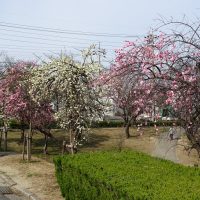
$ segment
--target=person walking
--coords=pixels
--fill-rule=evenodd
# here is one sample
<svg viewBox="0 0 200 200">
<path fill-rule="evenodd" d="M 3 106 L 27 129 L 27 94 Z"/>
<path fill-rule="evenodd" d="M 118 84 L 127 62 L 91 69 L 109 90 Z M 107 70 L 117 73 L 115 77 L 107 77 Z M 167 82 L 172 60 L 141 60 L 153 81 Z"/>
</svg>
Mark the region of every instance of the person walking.
<svg viewBox="0 0 200 200">
<path fill-rule="evenodd" d="M 174 138 L 175 133 L 176 135 L 176 125 L 174 122 L 172 126 L 169 130 L 169 136 L 170 140 L 173 140 Z"/>
</svg>

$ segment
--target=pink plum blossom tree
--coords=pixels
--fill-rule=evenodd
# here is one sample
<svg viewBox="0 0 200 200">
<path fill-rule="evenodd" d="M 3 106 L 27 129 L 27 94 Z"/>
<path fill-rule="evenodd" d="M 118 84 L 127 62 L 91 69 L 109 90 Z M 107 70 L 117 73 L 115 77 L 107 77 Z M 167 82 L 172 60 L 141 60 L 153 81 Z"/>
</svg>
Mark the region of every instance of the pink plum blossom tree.
<svg viewBox="0 0 200 200">
<path fill-rule="evenodd" d="M 10 67 L 6 70 L 2 79 L 1 80 L 1 84 L 0 97 L 4 105 L 4 114 L 9 117 L 18 119 L 21 123 L 22 127 L 22 135 L 24 140 L 23 145 L 23 159 L 24 157 L 25 143 L 27 138 L 27 159 L 30 160 L 31 158 L 31 150 L 32 130 L 34 129 L 40 131 L 46 135 L 51 136 L 51 134 L 47 131 L 45 131 L 45 127 L 47 127 L 53 120 L 53 112 L 51 106 L 48 102 L 42 100 L 37 102 L 34 101 L 31 92 L 30 94 L 31 82 L 31 73 L 32 67 L 36 67 L 34 63 L 23 62 L 19 62 Z M 29 125 L 29 134 L 24 138 L 24 131 L 23 124 Z"/>
<path fill-rule="evenodd" d="M 111 68 L 102 74 L 99 79 L 100 84 L 106 86 L 108 96 L 113 102 L 119 111 L 124 121 L 126 139 L 130 137 L 129 128 L 131 124 L 136 122 L 138 116 L 142 114 L 151 110 L 154 95 L 152 91 L 153 91 L 153 84 L 149 81 L 144 81 L 144 77 L 142 73 L 134 70 L 135 66 L 139 63 L 128 63 L 128 61 L 123 61 L 124 57 L 122 56 L 124 55 L 121 51 L 117 51 L 115 62 L 111 67 Z"/>
<path fill-rule="evenodd" d="M 117 65 L 114 65 L 114 77 L 118 77 L 125 73 L 132 74 L 140 74 L 144 81 L 153 83 L 154 92 L 156 99 L 163 100 L 161 104 L 162 106 L 167 105 L 172 105 L 174 115 L 178 118 L 181 123 L 191 144 L 191 148 L 195 148 L 200 156 L 200 135 L 198 130 L 200 125 L 200 62 L 199 58 L 200 54 L 200 35 L 199 22 L 190 24 L 186 22 L 170 21 L 162 21 L 161 27 L 143 40 L 138 40 L 134 42 L 128 42 L 126 46 L 117 51 L 116 61 Z M 108 73 L 108 78 L 112 76 Z"/>
</svg>

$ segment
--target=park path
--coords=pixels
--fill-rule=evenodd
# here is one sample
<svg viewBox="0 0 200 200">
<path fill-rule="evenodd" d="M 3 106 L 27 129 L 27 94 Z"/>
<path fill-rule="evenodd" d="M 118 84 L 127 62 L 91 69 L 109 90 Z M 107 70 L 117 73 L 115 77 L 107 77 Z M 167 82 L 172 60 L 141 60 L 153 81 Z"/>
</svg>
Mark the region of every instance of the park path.
<svg viewBox="0 0 200 200">
<path fill-rule="evenodd" d="M 32 198 L 32 194 L 26 190 L 22 189 L 17 183 L 13 181 L 11 177 L 7 175 L 8 174 L 4 172 L 6 171 L 1 171 L 1 168 L 0 171 L 0 200 L 24 200 L 31 199 L 36 200 L 36 198 Z M 0 152 L 0 158 L 4 158 L 8 156 L 15 156 L 18 154 L 11 152 Z"/>
<path fill-rule="evenodd" d="M 23 200 L 27 199 L 26 197 L 19 193 L 18 193 L 12 189 L 12 186 L 16 184 L 7 176 L 2 172 L 0 172 L 0 200 Z"/>
<path fill-rule="evenodd" d="M 170 140 L 169 135 L 169 133 L 167 132 L 160 134 L 159 138 L 157 139 L 154 151 L 152 152 L 152 156 L 159 157 L 165 159 L 170 160 L 174 162 L 178 163 L 179 161 L 176 154 L 176 150 L 178 139 L 180 139 L 181 135 L 183 130 L 181 128 L 177 128 L 177 131 L 175 135 L 174 133 L 174 139 L 172 140 Z"/>
<path fill-rule="evenodd" d="M 22 194 L 27 197 L 24 199 L 36 200 L 36 199 L 45 200 L 63 200 L 63 197 L 61 195 L 60 189 L 56 179 L 55 172 L 55 168 L 53 163 L 50 163 L 42 159 L 37 158 L 33 156 L 32 158 L 32 162 L 28 163 L 29 162 L 23 162 L 20 154 L 6 153 L 0 153 L 0 172 L 3 172 L 3 174 L 12 179 L 15 185 L 11 186 L 11 189 Z M 14 200 L 23 200 L 25 200 L 20 197 Z M 6 200 L 13 200 L 15 199 L 7 199 Z M 1 196 L 0 199 L 1 200 Z"/>
</svg>

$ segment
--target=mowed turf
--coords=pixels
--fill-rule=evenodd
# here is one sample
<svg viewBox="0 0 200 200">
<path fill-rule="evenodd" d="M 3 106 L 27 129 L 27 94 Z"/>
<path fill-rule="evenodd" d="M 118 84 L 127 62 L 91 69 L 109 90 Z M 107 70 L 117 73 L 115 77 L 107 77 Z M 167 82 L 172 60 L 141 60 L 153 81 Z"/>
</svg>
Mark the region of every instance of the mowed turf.
<svg viewBox="0 0 200 200">
<path fill-rule="evenodd" d="M 101 150 L 118 149 L 123 149 L 128 148 L 137 150 L 142 151 L 146 153 L 150 153 L 154 147 L 154 139 L 158 137 L 155 133 L 155 129 L 152 127 L 144 127 L 144 133 L 141 137 L 135 128 L 131 128 L 130 131 L 131 136 L 129 139 L 125 139 L 124 128 L 95 128 L 91 130 L 88 136 L 88 141 L 78 148 L 80 152 L 91 151 Z M 68 140 L 68 133 L 63 130 L 56 129 L 51 131 L 54 137 L 49 139 L 48 146 L 48 155 L 43 155 L 44 139 L 44 135 L 40 133 L 36 132 L 33 134 L 32 147 L 32 154 L 39 157 L 46 158 L 52 160 L 53 156 L 61 154 L 62 148 L 62 144 L 63 140 Z M 22 143 L 20 139 L 21 135 L 20 130 L 10 130 L 8 133 L 8 151 L 13 151 L 18 153 L 22 153 Z M 159 127 L 159 133 L 166 132 L 169 128 L 167 127 Z"/>
</svg>

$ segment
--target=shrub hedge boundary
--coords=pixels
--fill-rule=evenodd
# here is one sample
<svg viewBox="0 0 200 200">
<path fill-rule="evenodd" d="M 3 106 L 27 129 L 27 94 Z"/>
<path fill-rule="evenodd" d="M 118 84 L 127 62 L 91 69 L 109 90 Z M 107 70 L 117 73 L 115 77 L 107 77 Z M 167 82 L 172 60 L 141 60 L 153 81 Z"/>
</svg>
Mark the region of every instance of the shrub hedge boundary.
<svg viewBox="0 0 200 200">
<path fill-rule="evenodd" d="M 124 126 L 124 122 L 119 120 L 106 120 L 104 121 L 93 121 L 91 124 L 91 128 L 109 128 L 122 127 Z M 147 125 L 145 125 L 144 126 L 145 122 L 144 120 L 140 120 L 135 123 L 137 124 L 133 124 L 130 126 L 134 127 L 142 123 L 143 125 L 143 126 L 148 127 L 150 126 L 151 127 L 155 125 L 160 126 L 172 126 L 172 125 L 175 121 L 171 120 L 170 121 L 166 120 L 160 120 L 156 122 L 151 121 L 147 121 Z M 22 127 L 19 121 L 15 119 L 10 119 L 8 123 L 9 123 L 9 128 L 14 129 L 21 129 Z M 56 122 L 52 122 L 47 128 L 53 129 L 57 129 L 60 128 Z M 26 129 L 28 129 L 30 127 L 26 124 L 25 124 L 22 126 Z M 3 122 L 4 121 L 0 120 L 0 126 L 3 126 Z M 178 126 L 180 123 L 176 121 L 177 124 Z"/>
<path fill-rule="evenodd" d="M 126 150 L 128 151 L 117 152 L 115 151 L 104 152 L 82 153 L 72 156 L 56 157 L 54 161 L 56 169 L 56 174 L 58 182 L 60 186 L 63 197 L 67 200 L 119 200 L 168 200 L 172 199 L 193 200 L 198 200 L 200 195 L 200 190 L 199 186 L 200 178 L 200 170 L 196 168 L 186 167 L 165 160 L 159 159 L 140 153 Z M 130 171 L 130 176 L 126 174 Z"/>
</svg>

